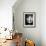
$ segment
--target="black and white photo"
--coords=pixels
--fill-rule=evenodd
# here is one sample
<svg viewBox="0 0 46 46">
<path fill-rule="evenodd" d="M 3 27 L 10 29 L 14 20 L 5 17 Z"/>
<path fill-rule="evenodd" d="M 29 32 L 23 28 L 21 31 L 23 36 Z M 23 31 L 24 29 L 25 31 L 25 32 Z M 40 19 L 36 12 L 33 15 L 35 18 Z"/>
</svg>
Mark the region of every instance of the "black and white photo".
<svg viewBox="0 0 46 46">
<path fill-rule="evenodd" d="M 35 20 L 36 22 L 36 18 L 35 14 L 36 16 L 35 12 L 24 12 L 24 27 L 35 27 L 36 23 Z"/>
</svg>

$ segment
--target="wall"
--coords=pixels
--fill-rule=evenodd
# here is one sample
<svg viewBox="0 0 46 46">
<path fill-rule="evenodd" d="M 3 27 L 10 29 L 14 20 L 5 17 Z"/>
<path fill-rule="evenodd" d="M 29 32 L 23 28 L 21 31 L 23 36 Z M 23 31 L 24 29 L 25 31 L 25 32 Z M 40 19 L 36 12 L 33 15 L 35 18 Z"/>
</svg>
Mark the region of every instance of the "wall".
<svg viewBox="0 0 46 46">
<path fill-rule="evenodd" d="M 16 1 L 17 0 L 0 0 L 0 27 L 7 27 L 8 29 L 12 29 L 12 7 Z"/>
<path fill-rule="evenodd" d="M 41 1 L 39 0 L 23 0 L 18 6 L 17 4 L 17 8 L 15 4 L 13 7 L 13 11 L 15 20 L 15 28 L 19 31 L 17 32 L 22 32 L 23 34 L 23 36 L 26 40 L 26 38 L 29 39 L 34 40 L 36 45 L 37 46 L 41 46 L 41 36 L 40 31 L 41 33 L 40 26 L 41 28 L 40 23 L 41 10 Z M 36 27 L 34 28 L 24 28 L 23 25 L 23 12 L 36 12 Z"/>
<path fill-rule="evenodd" d="M 41 14 L 40 19 L 41 17 L 40 21 L 41 25 L 40 23 L 41 27 L 40 28 L 41 32 L 41 36 L 42 46 L 46 46 L 46 0 L 42 0 L 41 3 Z"/>
</svg>

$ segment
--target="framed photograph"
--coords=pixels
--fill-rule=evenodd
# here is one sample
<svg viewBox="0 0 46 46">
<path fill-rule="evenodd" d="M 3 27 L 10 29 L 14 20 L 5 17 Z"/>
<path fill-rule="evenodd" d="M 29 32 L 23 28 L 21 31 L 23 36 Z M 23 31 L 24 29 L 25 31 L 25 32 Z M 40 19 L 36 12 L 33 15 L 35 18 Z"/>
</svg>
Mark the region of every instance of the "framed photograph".
<svg viewBox="0 0 46 46">
<path fill-rule="evenodd" d="M 36 27 L 36 13 L 34 12 L 24 12 L 24 27 L 32 27 L 30 28 Z"/>
</svg>

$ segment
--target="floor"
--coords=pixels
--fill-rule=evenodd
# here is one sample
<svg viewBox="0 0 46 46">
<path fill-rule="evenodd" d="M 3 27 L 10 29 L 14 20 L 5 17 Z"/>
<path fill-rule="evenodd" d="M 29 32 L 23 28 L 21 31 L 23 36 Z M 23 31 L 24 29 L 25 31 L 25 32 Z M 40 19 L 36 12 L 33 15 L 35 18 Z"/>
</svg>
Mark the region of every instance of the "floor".
<svg viewBox="0 0 46 46">
<path fill-rule="evenodd" d="M 21 33 L 16 33 L 12 38 L 14 39 L 8 40 L 4 39 L 0 39 L 0 46 L 17 46 L 15 45 L 19 46 L 17 45 L 23 46 L 22 43 L 23 45 L 22 40 L 23 42 L 22 38 Z M 5 42 L 2 41 L 6 40 L 5 41 Z M 18 43 L 19 41 L 19 45 Z M 2 42 L 3 42 L 3 43 L 2 44 Z"/>
<path fill-rule="evenodd" d="M 1 46 L 16 46 L 15 41 L 15 39 L 11 40 L 5 40 L 7 41 L 1 44 L 3 45 L 0 45 Z"/>
</svg>

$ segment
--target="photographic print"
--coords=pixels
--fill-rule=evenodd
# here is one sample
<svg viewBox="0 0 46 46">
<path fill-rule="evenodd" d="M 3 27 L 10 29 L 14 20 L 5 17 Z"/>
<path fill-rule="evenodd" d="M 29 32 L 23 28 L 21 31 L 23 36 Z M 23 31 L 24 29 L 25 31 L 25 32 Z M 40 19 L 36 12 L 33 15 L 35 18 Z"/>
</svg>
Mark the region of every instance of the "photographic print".
<svg viewBox="0 0 46 46">
<path fill-rule="evenodd" d="M 35 27 L 36 25 L 36 13 L 34 12 L 24 12 L 24 27 Z"/>
</svg>

